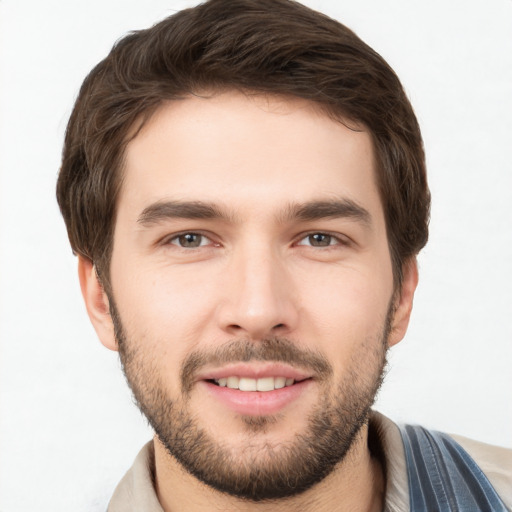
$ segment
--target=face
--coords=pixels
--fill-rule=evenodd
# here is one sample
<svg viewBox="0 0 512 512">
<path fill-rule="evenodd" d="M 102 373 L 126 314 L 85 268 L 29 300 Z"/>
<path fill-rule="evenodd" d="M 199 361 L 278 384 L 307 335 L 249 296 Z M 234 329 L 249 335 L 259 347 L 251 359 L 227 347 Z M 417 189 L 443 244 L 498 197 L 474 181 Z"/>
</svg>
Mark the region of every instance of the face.
<svg viewBox="0 0 512 512">
<path fill-rule="evenodd" d="M 124 179 L 119 199 L 111 267 L 111 310 L 124 371 L 140 406 L 154 428 L 162 445 L 187 471 L 218 490 L 253 500 L 283 497 L 303 491 L 330 473 L 347 453 L 364 424 L 381 379 L 387 347 L 403 337 L 412 298 L 396 298 L 382 206 L 377 189 L 371 138 L 365 130 L 353 130 L 326 117 L 305 101 L 226 93 L 207 98 L 194 97 L 162 106 L 127 147 Z M 110 326 L 93 319 L 101 339 L 110 347 L 115 344 Z"/>
</svg>

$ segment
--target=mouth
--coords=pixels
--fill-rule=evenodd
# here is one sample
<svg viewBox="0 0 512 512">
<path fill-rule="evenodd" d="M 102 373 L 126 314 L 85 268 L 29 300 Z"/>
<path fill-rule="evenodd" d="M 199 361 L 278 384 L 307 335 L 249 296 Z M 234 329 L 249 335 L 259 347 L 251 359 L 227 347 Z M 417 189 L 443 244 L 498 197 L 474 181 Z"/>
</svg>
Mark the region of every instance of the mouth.
<svg viewBox="0 0 512 512">
<path fill-rule="evenodd" d="M 295 379 L 282 376 L 273 376 L 258 378 L 254 378 L 234 376 L 230 376 L 217 379 L 211 379 L 210 382 L 220 387 L 225 387 L 246 392 L 268 392 L 280 389 L 294 385 L 296 381 Z M 303 379 L 296 382 L 301 382 L 307 379 Z"/>
<path fill-rule="evenodd" d="M 220 368 L 209 370 L 201 375 L 198 383 L 211 399 L 236 413 L 243 415 L 269 415 L 278 413 L 291 406 L 297 404 L 314 382 L 314 376 L 299 369 L 280 363 L 237 363 Z"/>
</svg>

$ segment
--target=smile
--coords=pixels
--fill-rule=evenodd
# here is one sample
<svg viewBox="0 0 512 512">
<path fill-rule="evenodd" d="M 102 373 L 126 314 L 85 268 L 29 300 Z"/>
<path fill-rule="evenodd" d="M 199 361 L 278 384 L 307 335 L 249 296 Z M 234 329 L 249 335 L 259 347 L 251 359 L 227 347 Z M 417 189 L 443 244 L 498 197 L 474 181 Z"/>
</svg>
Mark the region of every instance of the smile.
<svg viewBox="0 0 512 512">
<path fill-rule="evenodd" d="M 220 377 L 199 381 L 199 389 L 203 389 L 213 400 L 235 413 L 246 416 L 257 416 L 277 414 L 293 404 L 299 402 L 314 384 L 314 379 L 306 378 L 298 380 L 281 376 L 268 376 L 256 378 L 248 377 L 232 376 L 228 377 Z"/>
<path fill-rule="evenodd" d="M 232 389 L 237 389 L 241 391 L 255 391 L 266 392 L 291 386 L 295 383 L 295 379 L 281 376 L 277 377 L 272 377 L 252 378 L 233 376 L 222 378 L 212 380 L 214 383 L 221 387 L 226 387 Z"/>
</svg>

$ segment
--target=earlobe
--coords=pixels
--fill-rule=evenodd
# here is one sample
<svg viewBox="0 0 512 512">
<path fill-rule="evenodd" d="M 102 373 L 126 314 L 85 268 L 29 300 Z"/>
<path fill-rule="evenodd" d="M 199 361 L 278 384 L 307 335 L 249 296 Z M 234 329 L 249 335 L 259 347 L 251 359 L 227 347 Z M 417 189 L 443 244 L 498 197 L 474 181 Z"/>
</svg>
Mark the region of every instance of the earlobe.
<svg viewBox="0 0 512 512">
<path fill-rule="evenodd" d="M 91 260 L 80 256 L 78 258 L 78 271 L 81 290 L 89 317 L 98 336 L 102 344 L 106 347 L 114 351 L 118 350 L 117 343 L 114 332 L 114 328 L 109 309 L 109 303 L 108 298 L 99 279 L 95 268 Z"/>
<path fill-rule="evenodd" d="M 412 310 L 414 295 L 418 282 L 418 271 L 416 258 L 411 258 L 403 265 L 403 276 L 402 285 L 395 303 L 390 334 L 388 340 L 388 346 L 393 346 L 402 340 L 406 333 L 408 326 Z"/>
</svg>

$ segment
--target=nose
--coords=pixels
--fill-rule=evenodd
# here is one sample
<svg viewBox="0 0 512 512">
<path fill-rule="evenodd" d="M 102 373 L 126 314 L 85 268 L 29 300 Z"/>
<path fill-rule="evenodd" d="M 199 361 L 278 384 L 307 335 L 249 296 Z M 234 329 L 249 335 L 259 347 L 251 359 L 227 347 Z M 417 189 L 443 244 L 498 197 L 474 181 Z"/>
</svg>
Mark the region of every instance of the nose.
<svg viewBox="0 0 512 512">
<path fill-rule="evenodd" d="M 290 271 L 281 257 L 260 244 L 236 251 L 232 257 L 227 270 L 223 298 L 217 308 L 219 325 L 222 330 L 233 336 L 243 336 L 256 341 L 271 336 L 288 334 L 296 329 L 299 318 L 298 298 Z"/>
</svg>

